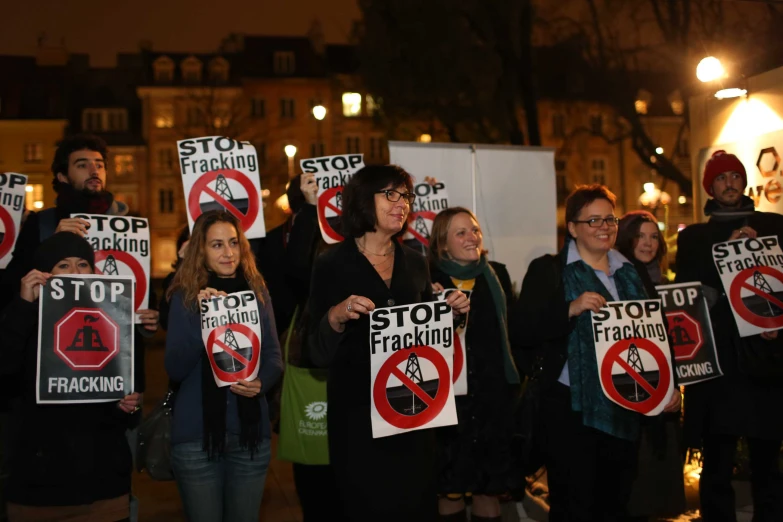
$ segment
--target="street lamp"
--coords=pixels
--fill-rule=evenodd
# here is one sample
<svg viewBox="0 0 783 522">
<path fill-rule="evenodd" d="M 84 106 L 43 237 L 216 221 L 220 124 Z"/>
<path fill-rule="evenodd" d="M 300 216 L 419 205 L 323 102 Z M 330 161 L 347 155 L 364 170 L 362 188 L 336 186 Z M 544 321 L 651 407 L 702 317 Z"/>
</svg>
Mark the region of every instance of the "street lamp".
<svg viewBox="0 0 783 522">
<path fill-rule="evenodd" d="M 326 117 L 327 109 L 322 105 L 317 105 L 312 108 L 312 113 L 314 117 L 317 121 L 317 140 L 318 154 L 322 156 L 324 152 L 322 143 L 321 122 Z"/>
<path fill-rule="evenodd" d="M 726 76 L 725 70 L 719 59 L 711 56 L 702 59 L 697 66 L 696 73 L 697 78 L 702 82 L 707 83 Z"/>
<path fill-rule="evenodd" d="M 284 146 L 284 151 L 288 159 L 288 176 L 291 180 L 294 176 L 294 158 L 297 152 L 297 147 L 291 144 Z"/>
</svg>

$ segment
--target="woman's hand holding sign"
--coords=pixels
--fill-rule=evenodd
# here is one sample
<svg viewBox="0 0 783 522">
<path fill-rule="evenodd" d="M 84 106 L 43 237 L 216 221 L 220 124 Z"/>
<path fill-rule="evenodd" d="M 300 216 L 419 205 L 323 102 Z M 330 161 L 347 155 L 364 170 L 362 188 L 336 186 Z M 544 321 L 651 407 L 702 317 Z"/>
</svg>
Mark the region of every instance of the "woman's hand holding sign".
<svg viewBox="0 0 783 522">
<path fill-rule="evenodd" d="M 128 413 L 133 413 L 139 409 L 141 400 L 141 393 L 135 392 L 131 394 L 126 396 L 118 402 L 118 406 L 123 412 Z"/>
<path fill-rule="evenodd" d="M 343 332 L 347 322 L 351 320 L 359 319 L 362 314 L 368 314 L 375 309 L 374 303 L 368 298 L 361 296 L 351 295 L 342 302 L 332 307 L 328 313 L 328 320 L 332 329 L 338 332 Z"/>
<path fill-rule="evenodd" d="M 41 285 L 44 285 L 48 279 L 52 277 L 52 274 L 38 271 L 39 270 L 31 270 L 28 274 L 23 277 L 21 281 L 20 297 L 29 302 L 33 302 L 38 299 L 40 292 Z"/>
<path fill-rule="evenodd" d="M 452 292 L 448 295 L 446 299 L 446 303 L 450 305 L 456 315 L 463 315 L 467 313 L 470 309 L 470 302 L 467 296 L 462 292 L 458 290 Z"/>
<path fill-rule="evenodd" d="M 248 381 L 240 379 L 237 383 L 231 385 L 229 390 L 238 395 L 250 398 L 254 397 L 260 393 L 261 389 L 261 381 L 257 378 L 252 381 Z"/>
<path fill-rule="evenodd" d="M 592 311 L 597 313 L 602 307 L 606 305 L 606 299 L 598 293 L 589 291 L 583 293 L 569 304 L 569 319 L 575 317 L 588 310 Z"/>
<path fill-rule="evenodd" d="M 224 291 L 219 291 L 213 288 L 207 287 L 199 292 L 198 297 L 197 295 L 199 301 L 204 300 L 209 300 L 215 297 L 223 297 L 229 295 Z"/>
</svg>

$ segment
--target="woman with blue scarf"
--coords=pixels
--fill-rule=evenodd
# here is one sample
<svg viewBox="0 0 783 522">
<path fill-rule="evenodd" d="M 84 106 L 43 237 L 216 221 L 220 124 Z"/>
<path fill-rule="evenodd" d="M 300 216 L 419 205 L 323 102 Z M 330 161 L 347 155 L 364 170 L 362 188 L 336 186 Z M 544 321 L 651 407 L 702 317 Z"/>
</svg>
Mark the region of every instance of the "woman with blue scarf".
<svg viewBox="0 0 783 522">
<path fill-rule="evenodd" d="M 536 352 L 541 386 L 540 419 L 545 463 L 548 471 L 550 521 L 618 521 L 628 518 L 627 506 L 637 465 L 638 438 L 641 415 L 618 406 L 605 397 L 600 383 L 591 327 L 591 311 L 596 312 L 610 301 L 647 299 L 648 295 L 637 271 L 628 260 L 613 248 L 616 239 L 618 218 L 614 214 L 616 197 L 603 185 L 577 187 L 566 202 L 567 241 L 562 251 L 554 256 L 548 255 L 534 260 L 529 267 L 522 286 L 520 299 L 510 318 L 514 346 Z M 676 392 L 664 411 L 676 411 L 680 404 L 680 392 Z"/>
</svg>

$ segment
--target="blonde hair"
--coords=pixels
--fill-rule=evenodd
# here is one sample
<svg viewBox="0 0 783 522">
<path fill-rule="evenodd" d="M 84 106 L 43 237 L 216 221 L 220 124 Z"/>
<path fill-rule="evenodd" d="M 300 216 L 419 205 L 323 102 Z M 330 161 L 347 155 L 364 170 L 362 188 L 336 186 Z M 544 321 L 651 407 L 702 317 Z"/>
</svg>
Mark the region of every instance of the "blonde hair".
<svg viewBox="0 0 783 522">
<path fill-rule="evenodd" d="M 478 225 L 481 231 L 481 227 L 475 214 L 469 209 L 462 207 L 450 207 L 438 213 L 433 222 L 429 243 L 429 252 L 428 256 L 431 263 L 437 263 L 448 257 L 447 251 L 448 233 L 452 219 L 457 215 L 463 213 L 468 214 Z M 487 250 L 482 250 L 482 255 L 487 254 Z"/>
<path fill-rule="evenodd" d="M 263 277 L 257 268 L 254 254 L 238 220 L 230 213 L 220 210 L 214 210 L 202 214 L 196 221 L 183 259 L 167 292 L 166 296 L 169 301 L 176 291 L 182 291 L 185 306 L 196 310 L 198 306 L 198 294 L 207 284 L 209 277 L 209 270 L 207 266 L 204 252 L 206 247 L 206 238 L 208 230 L 217 223 L 228 223 L 236 229 L 240 250 L 240 257 L 239 270 L 261 303 L 263 303 L 263 291 L 265 284 Z"/>
</svg>

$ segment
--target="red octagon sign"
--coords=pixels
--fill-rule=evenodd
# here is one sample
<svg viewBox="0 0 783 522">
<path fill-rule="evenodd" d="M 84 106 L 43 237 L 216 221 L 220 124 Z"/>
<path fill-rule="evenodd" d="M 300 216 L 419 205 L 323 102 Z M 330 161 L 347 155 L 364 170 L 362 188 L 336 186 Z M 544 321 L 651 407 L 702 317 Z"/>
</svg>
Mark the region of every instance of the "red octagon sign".
<svg viewBox="0 0 783 522">
<path fill-rule="evenodd" d="M 55 336 L 54 351 L 72 370 L 89 370 L 94 371 L 103 369 L 116 355 L 119 351 L 119 335 L 120 329 L 116 322 L 102 310 L 97 308 L 74 308 L 59 321 L 55 324 Z"/>
<path fill-rule="evenodd" d="M 666 313 L 669 329 L 669 334 L 675 354 L 675 361 L 693 360 L 701 348 L 704 344 L 704 338 L 700 324 L 686 312 L 680 310 Z"/>
</svg>

